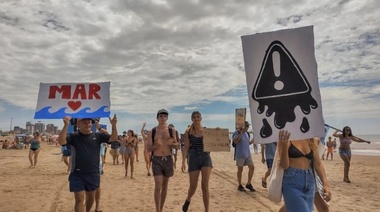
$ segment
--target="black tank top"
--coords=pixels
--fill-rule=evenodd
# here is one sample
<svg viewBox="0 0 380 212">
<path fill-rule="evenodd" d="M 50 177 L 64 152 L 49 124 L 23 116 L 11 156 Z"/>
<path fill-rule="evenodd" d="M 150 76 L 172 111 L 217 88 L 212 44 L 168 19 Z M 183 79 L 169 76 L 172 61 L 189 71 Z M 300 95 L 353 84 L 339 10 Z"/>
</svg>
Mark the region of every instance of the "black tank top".
<svg viewBox="0 0 380 212">
<path fill-rule="evenodd" d="M 296 158 L 305 157 L 311 160 L 313 159 L 313 152 L 312 150 L 307 154 L 306 155 L 304 154 L 297 148 L 291 143 L 291 144 L 288 151 L 288 156 L 291 158 Z"/>
</svg>

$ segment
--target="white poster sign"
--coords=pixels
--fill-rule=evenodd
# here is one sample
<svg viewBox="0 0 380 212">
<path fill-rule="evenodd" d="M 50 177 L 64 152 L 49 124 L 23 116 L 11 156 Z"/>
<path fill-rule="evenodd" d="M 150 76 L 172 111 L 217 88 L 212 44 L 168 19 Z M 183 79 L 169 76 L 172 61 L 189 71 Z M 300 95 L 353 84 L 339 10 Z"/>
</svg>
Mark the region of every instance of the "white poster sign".
<svg viewBox="0 0 380 212">
<path fill-rule="evenodd" d="M 310 26 L 293 29 L 289 29 L 271 32 L 242 36 L 243 51 L 250 108 L 255 142 L 260 143 L 270 143 L 278 140 L 278 132 L 281 130 L 288 130 L 291 134 L 290 138 L 294 140 L 324 136 L 324 124 L 319 86 L 318 82 L 317 65 L 314 52 L 314 43 L 313 26 Z"/>
<path fill-rule="evenodd" d="M 40 86 L 36 110 L 34 118 L 37 119 L 58 119 L 66 116 L 70 116 L 74 118 L 83 118 L 110 117 L 110 82 L 101 82 L 99 83 L 40 83 Z"/>
</svg>

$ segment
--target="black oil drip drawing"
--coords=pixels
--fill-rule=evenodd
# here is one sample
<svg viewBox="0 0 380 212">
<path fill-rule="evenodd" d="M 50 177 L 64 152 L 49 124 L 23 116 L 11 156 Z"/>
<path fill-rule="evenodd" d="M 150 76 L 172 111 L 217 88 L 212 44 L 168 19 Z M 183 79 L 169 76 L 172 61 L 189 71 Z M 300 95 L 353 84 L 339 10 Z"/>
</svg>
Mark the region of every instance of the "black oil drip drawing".
<svg viewBox="0 0 380 212">
<path fill-rule="evenodd" d="M 274 126 L 278 129 L 283 129 L 287 122 L 294 122 L 296 118 L 294 110 L 298 105 L 304 114 L 308 115 L 312 109 L 318 108 L 318 103 L 311 95 L 312 89 L 303 72 L 296 61 L 291 54 L 280 41 L 273 41 L 266 51 L 262 64 L 260 72 L 254 86 L 252 94 L 252 98 L 258 102 L 259 104 L 257 111 L 260 115 L 265 112 L 265 106 L 267 106 L 266 117 L 271 117 L 275 112 L 274 119 Z M 260 135 L 262 138 L 266 138 L 272 135 L 273 131 L 265 117 L 263 120 L 263 125 L 260 131 Z M 308 119 L 304 116 L 299 130 L 304 133 L 308 132 L 310 128 Z"/>
</svg>

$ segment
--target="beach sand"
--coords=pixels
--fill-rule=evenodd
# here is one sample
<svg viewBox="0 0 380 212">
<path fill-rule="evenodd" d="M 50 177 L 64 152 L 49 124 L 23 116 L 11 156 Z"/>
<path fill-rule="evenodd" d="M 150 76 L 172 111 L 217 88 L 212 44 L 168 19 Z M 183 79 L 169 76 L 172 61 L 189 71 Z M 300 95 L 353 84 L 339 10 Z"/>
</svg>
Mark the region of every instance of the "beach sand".
<svg viewBox="0 0 380 212">
<path fill-rule="evenodd" d="M 0 150 L 0 211 L 49 211 L 53 212 L 64 211 L 73 211 L 74 200 L 73 193 L 68 192 L 68 176 L 66 172 L 66 166 L 61 161 L 60 148 L 53 145 L 43 144 L 39 157 L 39 161 L 36 168 L 29 169 L 28 150 Z M 343 162 L 336 152 L 334 161 L 323 161 L 326 169 L 333 196 L 330 205 L 331 211 L 378 211 L 380 207 L 380 180 L 379 157 L 354 155 L 351 163 L 350 178 L 352 183 L 343 183 Z M 257 192 L 237 192 L 236 168 L 232 152 L 211 152 L 214 166 L 210 181 L 210 211 L 278 211 L 281 205 L 270 202 L 267 198 L 267 190 L 261 187 L 261 179 L 267 167 L 261 163 L 261 154 L 253 154 L 255 169 L 253 184 Z M 154 211 L 153 187 L 154 187 L 153 177 L 146 176 L 145 163 L 141 150 L 139 156 L 140 162 L 136 162 L 134 179 L 124 177 L 125 172 L 124 165 L 112 165 L 112 157 L 108 152 L 103 176 L 101 182 L 102 193 L 101 198 L 101 210 L 106 211 Z M 188 174 L 180 171 L 181 158 L 177 163 L 174 177 L 170 178 L 168 193 L 165 205 L 164 211 L 181 211 L 181 207 L 187 195 L 188 184 Z M 191 202 L 189 211 L 203 211 L 203 205 L 201 191 L 199 182 L 197 191 Z M 243 183 L 247 178 L 247 167 L 243 173 Z M 94 204 L 92 212 L 96 208 Z"/>
</svg>

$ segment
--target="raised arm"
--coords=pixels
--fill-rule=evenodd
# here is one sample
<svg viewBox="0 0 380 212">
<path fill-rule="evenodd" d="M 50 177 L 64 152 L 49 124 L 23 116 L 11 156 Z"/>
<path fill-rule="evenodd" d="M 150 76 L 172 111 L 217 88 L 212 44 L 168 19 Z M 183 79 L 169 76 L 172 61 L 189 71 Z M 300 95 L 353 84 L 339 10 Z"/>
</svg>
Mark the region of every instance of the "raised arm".
<svg viewBox="0 0 380 212">
<path fill-rule="evenodd" d="M 278 150 L 281 157 L 280 162 L 281 167 L 285 170 L 288 169 L 289 165 L 289 159 L 288 150 L 290 145 L 290 141 L 289 140 L 290 134 L 288 131 L 284 130 L 280 130 L 279 135 L 279 137 Z"/>
<path fill-rule="evenodd" d="M 353 135 L 351 137 L 352 140 L 360 143 L 365 143 L 369 144 L 372 142 L 364 140 Z"/>
<path fill-rule="evenodd" d="M 340 138 L 340 135 L 342 134 L 338 134 L 339 130 L 335 130 L 335 132 L 333 134 L 334 137 L 336 137 Z"/>
<path fill-rule="evenodd" d="M 141 134 L 144 141 L 148 140 L 147 139 L 147 135 L 145 134 L 145 130 L 146 122 L 144 122 L 142 127 L 141 130 Z"/>
<path fill-rule="evenodd" d="M 66 145 L 67 141 L 66 140 L 67 131 L 69 124 L 70 119 L 71 121 L 71 117 L 67 116 L 63 118 L 63 121 L 64 125 L 59 135 L 58 139 L 58 143 L 61 145 Z"/>
<path fill-rule="evenodd" d="M 112 126 L 112 131 L 111 136 L 109 140 L 109 142 L 116 141 L 118 138 L 117 125 L 116 127 L 117 123 L 117 117 L 115 113 L 112 119 L 110 118 L 109 118 L 111 126 Z"/>
</svg>

